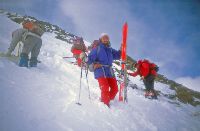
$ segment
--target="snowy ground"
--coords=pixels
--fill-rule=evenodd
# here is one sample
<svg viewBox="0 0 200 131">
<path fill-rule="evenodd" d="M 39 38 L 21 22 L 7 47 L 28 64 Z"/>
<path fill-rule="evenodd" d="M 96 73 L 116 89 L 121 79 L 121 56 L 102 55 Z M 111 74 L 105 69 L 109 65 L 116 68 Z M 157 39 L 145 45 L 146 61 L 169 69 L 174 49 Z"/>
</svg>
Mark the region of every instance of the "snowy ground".
<svg viewBox="0 0 200 131">
<path fill-rule="evenodd" d="M 124 130 L 129 131 L 169 131 L 198 131 L 200 128 L 200 108 L 182 104 L 180 105 L 172 104 L 165 99 L 161 97 L 157 100 L 153 100 L 145 99 L 142 91 L 129 88 L 128 94 L 129 102 L 126 104 L 117 102 L 117 99 L 112 102 L 110 110 L 100 102 L 99 103 L 100 92 L 97 81 L 93 78 L 93 74 L 89 72 L 89 81 L 91 96 L 91 100 L 88 99 L 88 92 L 85 77 L 83 79 L 83 86 L 81 94 L 81 100 L 82 106 L 75 104 L 78 96 L 80 73 L 80 68 L 71 64 L 66 60 L 61 57 L 66 56 L 71 56 L 70 49 L 71 46 L 65 42 L 55 39 L 53 34 L 46 33 L 42 38 L 43 40 L 43 44 L 39 58 L 43 62 L 36 68 L 21 68 L 6 59 L 0 59 L 0 131 L 78 131 L 82 130 L 86 131 L 90 130 L 101 131 L 120 131 Z M 4 24 L 7 26 L 0 26 L 0 51 L 6 51 L 9 44 L 11 31 L 20 26 L 12 22 L 4 16 L 0 16 L 0 25 Z M 165 85 L 157 83 L 155 88 L 165 93 L 173 93 Z M 143 88 L 143 85 L 139 78 L 131 78 L 132 82 Z"/>
</svg>

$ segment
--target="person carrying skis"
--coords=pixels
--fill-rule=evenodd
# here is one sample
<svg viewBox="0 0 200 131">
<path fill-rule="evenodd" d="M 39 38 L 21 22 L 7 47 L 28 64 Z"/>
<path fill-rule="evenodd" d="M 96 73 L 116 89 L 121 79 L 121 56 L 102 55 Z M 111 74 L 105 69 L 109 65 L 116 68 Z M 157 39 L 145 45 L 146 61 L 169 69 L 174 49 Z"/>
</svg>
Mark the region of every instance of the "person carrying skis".
<svg viewBox="0 0 200 131">
<path fill-rule="evenodd" d="M 71 48 L 71 52 L 73 53 L 73 58 L 74 56 L 77 62 L 77 64 L 80 68 L 81 67 L 82 61 L 79 56 L 81 56 L 79 55 L 83 52 L 87 52 L 87 49 L 85 45 L 82 37 L 80 38 L 78 38 L 74 40 L 73 45 Z"/>
<path fill-rule="evenodd" d="M 151 63 L 147 60 L 139 60 L 138 62 L 134 64 L 135 69 L 136 67 L 136 72 L 132 73 L 130 73 L 128 74 L 134 77 L 138 75 L 140 75 L 142 80 L 143 80 L 146 90 L 145 93 L 145 97 L 148 97 L 157 98 L 157 97 L 156 93 L 154 89 L 154 82 L 156 75 L 157 77 L 158 66 L 153 63 Z"/>
<path fill-rule="evenodd" d="M 96 48 L 92 49 L 88 56 L 88 58 L 85 53 L 81 53 L 80 58 L 84 61 L 89 65 L 93 64 L 94 70 L 94 75 L 96 80 L 97 78 L 101 92 L 101 101 L 109 107 L 110 105 L 110 101 L 114 99 L 118 91 L 117 81 L 116 80 L 112 66 L 113 60 L 119 60 L 121 55 L 121 50 L 118 50 L 118 51 L 112 48 L 111 47 L 108 34 L 104 33 L 102 33 L 100 37 L 99 44 Z"/>
<path fill-rule="evenodd" d="M 44 32 L 37 22 L 31 22 L 33 23 L 33 27 L 25 32 L 23 35 L 23 39 L 22 41 L 24 45 L 23 46 L 22 51 L 20 55 L 19 66 L 22 67 L 28 67 L 28 61 L 29 61 L 29 65 L 31 67 L 36 67 L 38 62 L 38 60 L 37 59 L 40 52 L 40 49 L 42 45 L 42 41 L 41 36 L 42 36 Z M 29 56 L 28 58 L 29 53 L 31 53 L 31 55 L 30 62 L 29 60 Z"/>
<path fill-rule="evenodd" d="M 6 51 L 6 56 L 11 56 L 11 54 L 15 49 L 18 43 L 23 40 L 23 34 L 29 30 L 32 30 L 33 28 L 33 23 L 29 21 L 24 21 L 22 24 L 23 28 L 16 29 L 16 30 L 12 32 L 12 39 L 9 47 L 7 53 Z"/>
</svg>

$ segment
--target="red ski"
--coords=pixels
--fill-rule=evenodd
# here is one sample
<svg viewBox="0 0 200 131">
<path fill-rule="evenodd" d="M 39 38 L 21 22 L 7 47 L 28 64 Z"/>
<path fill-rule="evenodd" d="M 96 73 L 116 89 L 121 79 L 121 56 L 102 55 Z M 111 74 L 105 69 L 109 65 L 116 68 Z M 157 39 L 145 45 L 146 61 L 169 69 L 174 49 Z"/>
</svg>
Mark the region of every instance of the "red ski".
<svg viewBox="0 0 200 131">
<path fill-rule="evenodd" d="M 119 101 L 122 101 L 127 102 L 127 70 L 126 65 L 127 57 L 126 53 L 127 54 L 126 52 L 127 48 L 127 39 L 128 29 L 128 25 L 126 22 L 123 26 L 122 35 L 122 44 L 121 48 L 122 46 L 121 53 L 121 71 L 122 81 L 120 83 L 119 99 Z"/>
</svg>

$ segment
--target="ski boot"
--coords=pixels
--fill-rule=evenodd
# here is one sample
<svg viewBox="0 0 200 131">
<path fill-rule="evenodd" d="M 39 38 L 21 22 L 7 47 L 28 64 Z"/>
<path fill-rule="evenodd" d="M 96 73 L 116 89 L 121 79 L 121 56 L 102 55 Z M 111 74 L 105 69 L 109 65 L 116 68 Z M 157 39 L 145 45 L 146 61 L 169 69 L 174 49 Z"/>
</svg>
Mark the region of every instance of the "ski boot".
<svg viewBox="0 0 200 131">
<path fill-rule="evenodd" d="M 19 66 L 22 67 L 28 67 L 28 54 L 22 53 L 20 55 Z"/>
<path fill-rule="evenodd" d="M 157 95 L 155 90 L 151 90 L 149 95 L 150 95 L 152 99 L 157 99 Z"/>
<path fill-rule="evenodd" d="M 38 61 L 36 57 L 31 57 L 29 64 L 30 67 L 37 67 L 37 65 Z"/>
<path fill-rule="evenodd" d="M 152 99 L 157 99 L 157 95 L 155 91 L 153 90 L 149 90 L 151 91 L 146 91 L 145 94 L 145 98 Z"/>
<path fill-rule="evenodd" d="M 149 95 L 150 97 L 150 91 L 145 91 L 145 94 L 144 95 L 146 99 Z"/>
<path fill-rule="evenodd" d="M 155 91 L 153 90 L 148 90 L 150 91 L 145 91 L 145 98 L 152 99 L 157 99 L 157 95 Z"/>
</svg>

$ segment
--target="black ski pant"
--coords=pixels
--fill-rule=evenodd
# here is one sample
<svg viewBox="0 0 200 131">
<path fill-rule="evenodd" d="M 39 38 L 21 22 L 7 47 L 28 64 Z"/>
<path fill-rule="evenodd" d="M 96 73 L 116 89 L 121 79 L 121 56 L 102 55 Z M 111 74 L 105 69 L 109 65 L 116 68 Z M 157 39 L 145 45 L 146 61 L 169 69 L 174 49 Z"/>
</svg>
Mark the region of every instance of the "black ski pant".
<svg viewBox="0 0 200 131">
<path fill-rule="evenodd" d="M 154 76 L 150 74 L 151 75 L 147 75 L 149 76 L 145 77 L 143 81 L 146 89 L 148 91 L 154 90 L 154 84 L 155 76 Z"/>
</svg>

